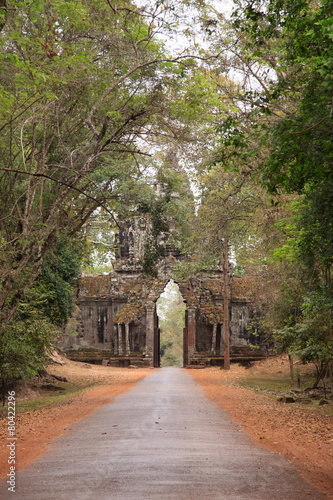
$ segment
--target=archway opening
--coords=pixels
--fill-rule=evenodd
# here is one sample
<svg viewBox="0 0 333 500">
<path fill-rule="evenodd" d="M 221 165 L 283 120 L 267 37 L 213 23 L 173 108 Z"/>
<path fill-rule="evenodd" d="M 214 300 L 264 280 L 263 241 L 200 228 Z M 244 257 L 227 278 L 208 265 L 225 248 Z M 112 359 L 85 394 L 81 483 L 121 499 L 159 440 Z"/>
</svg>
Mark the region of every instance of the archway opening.
<svg viewBox="0 0 333 500">
<path fill-rule="evenodd" d="M 156 303 L 157 314 L 160 333 L 160 367 L 173 366 L 183 366 L 183 332 L 185 325 L 185 316 L 186 306 L 177 284 L 172 280 L 170 280 Z"/>
</svg>

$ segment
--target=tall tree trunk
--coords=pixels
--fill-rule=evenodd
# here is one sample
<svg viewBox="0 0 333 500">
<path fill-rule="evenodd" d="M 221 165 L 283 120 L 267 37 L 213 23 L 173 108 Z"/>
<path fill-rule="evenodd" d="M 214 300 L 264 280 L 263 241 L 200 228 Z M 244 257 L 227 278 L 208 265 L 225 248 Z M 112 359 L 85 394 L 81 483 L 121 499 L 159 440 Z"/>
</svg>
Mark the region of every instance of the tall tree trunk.
<svg viewBox="0 0 333 500">
<path fill-rule="evenodd" d="M 230 353 L 229 330 L 229 303 L 228 290 L 229 286 L 228 273 L 228 235 L 227 224 L 224 229 L 223 242 L 223 250 L 221 244 L 221 254 L 223 266 L 223 277 L 224 299 L 223 303 L 224 307 L 224 344 L 225 348 L 224 355 L 224 369 L 229 371 L 230 367 Z"/>
<path fill-rule="evenodd" d="M 291 388 L 293 389 L 295 385 L 295 381 L 294 368 L 293 358 L 291 354 L 288 353 L 288 357 L 290 369 L 291 383 Z"/>
</svg>

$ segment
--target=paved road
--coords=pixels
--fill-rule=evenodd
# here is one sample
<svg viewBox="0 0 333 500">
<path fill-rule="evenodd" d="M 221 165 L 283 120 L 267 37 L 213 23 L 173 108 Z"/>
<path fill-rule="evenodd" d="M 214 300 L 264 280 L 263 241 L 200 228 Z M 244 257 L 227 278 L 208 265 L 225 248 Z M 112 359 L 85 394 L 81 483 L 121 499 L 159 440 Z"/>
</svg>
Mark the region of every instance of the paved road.
<svg viewBox="0 0 333 500">
<path fill-rule="evenodd" d="M 18 473 L 16 494 L 7 492 L 4 480 L 0 484 L 0 498 L 20 500 L 174 500 L 230 499 L 235 500 L 286 500 L 325 499 L 323 495 L 300 479 L 293 467 L 278 455 L 254 445 L 241 428 L 232 422 L 227 414 L 205 398 L 202 390 L 183 369 L 176 368 L 164 368 L 155 371 L 128 393 L 117 397 L 113 403 L 102 408 L 89 417 L 74 425 L 61 437 L 53 440 L 47 451 L 37 460 Z"/>
</svg>

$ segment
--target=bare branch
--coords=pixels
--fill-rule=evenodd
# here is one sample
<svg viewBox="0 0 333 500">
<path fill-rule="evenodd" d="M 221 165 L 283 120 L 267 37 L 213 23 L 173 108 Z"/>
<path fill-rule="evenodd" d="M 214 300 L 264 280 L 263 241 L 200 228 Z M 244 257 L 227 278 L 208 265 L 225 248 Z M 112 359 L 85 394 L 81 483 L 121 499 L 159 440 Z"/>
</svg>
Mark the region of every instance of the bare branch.
<svg viewBox="0 0 333 500">
<path fill-rule="evenodd" d="M 86 193 L 72 184 L 67 183 L 63 180 L 58 180 L 51 177 L 44 173 L 38 173 L 30 172 L 14 169 L 0 167 L 0 171 L 13 172 L 17 173 L 31 176 L 36 177 L 45 178 L 54 182 L 60 185 L 66 186 L 74 190 L 83 195 L 87 198 L 95 202 L 100 206 L 105 209 L 107 213 L 111 216 L 117 225 L 119 226 L 113 214 L 109 210 L 101 201 Z M 103 199 L 114 199 L 114 195 Z"/>
<path fill-rule="evenodd" d="M 37 102 L 42 99 L 43 99 L 44 96 L 42 96 L 36 99 L 28 106 L 21 112 L 9 121 L 5 123 L 5 124 L 0 127 L 0 131 L 2 131 L 6 126 L 11 124 L 12 123 L 23 114 Z"/>
</svg>

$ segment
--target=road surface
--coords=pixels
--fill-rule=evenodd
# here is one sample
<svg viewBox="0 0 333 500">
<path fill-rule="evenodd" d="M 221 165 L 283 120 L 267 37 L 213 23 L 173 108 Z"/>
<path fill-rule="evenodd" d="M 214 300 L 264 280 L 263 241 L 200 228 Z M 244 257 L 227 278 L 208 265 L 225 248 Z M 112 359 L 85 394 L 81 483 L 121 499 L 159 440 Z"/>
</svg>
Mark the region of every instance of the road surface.
<svg viewBox="0 0 333 500">
<path fill-rule="evenodd" d="M 0 483 L 0 498 L 20 500 L 201 500 L 207 499 L 254 500 L 319 500 L 327 498 L 301 479 L 292 465 L 281 457 L 254 444 L 238 425 L 232 422 L 228 414 L 206 399 L 202 390 L 192 379 L 187 372 L 179 368 L 163 368 L 155 370 L 128 393 L 117 397 L 113 403 L 103 407 L 89 417 L 70 427 L 63 436 L 54 440 L 43 455 L 23 470 L 17 473 L 15 494 L 7 490 L 6 480 Z"/>
</svg>

